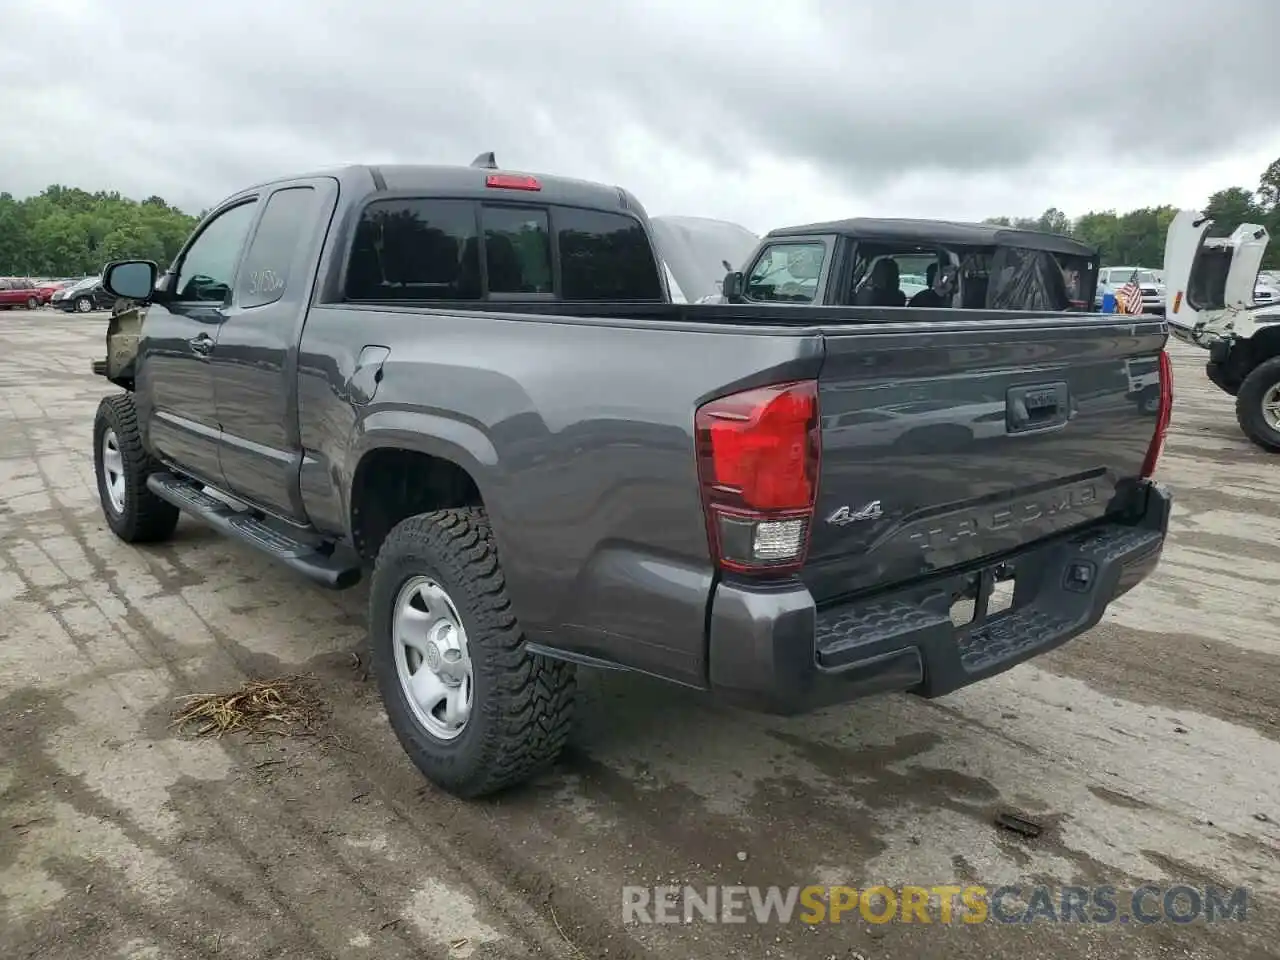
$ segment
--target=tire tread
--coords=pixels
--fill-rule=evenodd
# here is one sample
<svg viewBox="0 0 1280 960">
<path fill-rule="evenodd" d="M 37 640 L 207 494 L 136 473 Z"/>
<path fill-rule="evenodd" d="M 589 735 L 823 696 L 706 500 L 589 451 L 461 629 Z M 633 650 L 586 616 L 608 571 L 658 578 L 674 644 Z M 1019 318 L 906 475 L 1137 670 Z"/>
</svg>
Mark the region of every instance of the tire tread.
<svg viewBox="0 0 1280 960">
<path fill-rule="evenodd" d="M 1274 357 L 1257 365 L 1241 383 L 1236 399 L 1236 415 L 1241 430 L 1258 447 L 1272 453 L 1280 452 L 1280 433 L 1266 423 L 1261 412 L 1261 402 L 1264 392 L 1280 381 L 1280 357 Z"/>
<path fill-rule="evenodd" d="M 151 474 L 165 469 L 161 463 L 148 453 L 142 443 L 135 406 L 131 393 L 122 393 L 106 397 L 100 402 L 95 431 L 95 471 L 109 525 L 119 538 L 132 543 L 159 542 L 170 538 L 179 520 L 181 510 L 151 492 L 145 483 Z M 102 432 L 107 425 L 114 430 L 128 477 L 124 513 L 118 517 L 113 516 L 106 503 L 100 464 Z"/>
<path fill-rule="evenodd" d="M 375 563 L 370 604 L 394 603 L 394 596 L 384 597 L 376 585 L 409 557 L 425 559 L 450 581 L 450 586 L 463 594 L 454 600 L 471 619 L 466 625 L 473 665 L 486 673 L 488 696 L 474 708 L 484 712 L 483 736 L 463 764 L 435 764 L 433 742 L 411 717 L 392 723 L 406 750 L 426 775 L 456 795 L 471 798 L 493 793 L 527 780 L 556 761 L 572 731 L 576 682 L 573 665 L 528 653 L 509 596 L 485 509 L 470 507 L 435 511 L 410 517 L 396 525 L 383 543 Z M 390 645 L 390 637 L 371 636 L 376 660 L 382 659 L 379 680 L 388 702 L 399 684 L 390 652 L 377 645 Z M 370 609 L 371 632 L 390 612 Z"/>
</svg>

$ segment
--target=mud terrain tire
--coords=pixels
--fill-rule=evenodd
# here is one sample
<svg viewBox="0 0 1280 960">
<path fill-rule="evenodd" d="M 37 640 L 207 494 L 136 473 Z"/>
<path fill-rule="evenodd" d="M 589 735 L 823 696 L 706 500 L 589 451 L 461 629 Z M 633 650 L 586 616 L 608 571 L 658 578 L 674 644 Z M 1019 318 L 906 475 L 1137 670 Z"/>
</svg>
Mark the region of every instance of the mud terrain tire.
<svg viewBox="0 0 1280 960">
<path fill-rule="evenodd" d="M 179 509 L 152 493 L 147 486 L 147 477 L 165 468 L 146 452 L 142 444 L 132 394 L 124 393 L 103 397 L 96 413 L 93 432 L 95 476 L 104 516 L 110 528 L 117 537 L 130 543 L 167 541 L 172 535 L 180 517 Z"/>
<path fill-rule="evenodd" d="M 436 511 L 409 517 L 395 526 L 379 549 L 371 581 L 369 623 L 372 664 L 390 724 L 410 759 L 429 780 L 453 795 L 468 799 L 491 794 L 531 778 L 556 760 L 570 735 L 576 681 L 572 665 L 528 653 L 513 612 L 486 514 L 480 507 Z M 396 613 L 403 590 L 426 580 L 442 591 L 460 622 L 470 663 L 472 700 L 465 726 L 446 740 L 435 734 L 419 719 L 419 709 L 412 704 L 397 658 Z M 427 669 L 425 658 L 416 669 Z"/>
<path fill-rule="evenodd" d="M 1275 357 L 1256 366 L 1242 382 L 1236 400 L 1236 412 L 1240 428 L 1253 443 L 1263 449 L 1273 453 L 1280 452 L 1280 430 L 1275 423 L 1269 422 L 1263 407 L 1280 402 L 1280 357 Z"/>
</svg>

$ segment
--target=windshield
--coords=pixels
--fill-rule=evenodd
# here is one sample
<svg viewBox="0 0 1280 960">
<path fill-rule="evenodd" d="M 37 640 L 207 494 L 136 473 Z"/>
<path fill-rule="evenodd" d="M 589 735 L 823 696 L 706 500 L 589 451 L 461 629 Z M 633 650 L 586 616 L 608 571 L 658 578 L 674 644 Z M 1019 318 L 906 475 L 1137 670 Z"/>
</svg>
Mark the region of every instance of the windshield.
<svg viewBox="0 0 1280 960">
<path fill-rule="evenodd" d="M 681 292 L 691 303 L 707 296 L 719 296 L 725 273 L 733 269 L 741 269 L 759 242 L 759 238 L 749 230 L 731 222 L 691 217 L 663 216 L 650 219 L 656 249 L 676 281 Z"/>
<path fill-rule="evenodd" d="M 1135 271 L 1122 268 L 1111 268 L 1110 274 L 1111 284 L 1123 284 L 1128 282 Z M 1159 278 L 1153 270 L 1138 269 L 1134 278 L 1139 283 L 1146 283 L 1151 284 L 1159 282 Z"/>
</svg>

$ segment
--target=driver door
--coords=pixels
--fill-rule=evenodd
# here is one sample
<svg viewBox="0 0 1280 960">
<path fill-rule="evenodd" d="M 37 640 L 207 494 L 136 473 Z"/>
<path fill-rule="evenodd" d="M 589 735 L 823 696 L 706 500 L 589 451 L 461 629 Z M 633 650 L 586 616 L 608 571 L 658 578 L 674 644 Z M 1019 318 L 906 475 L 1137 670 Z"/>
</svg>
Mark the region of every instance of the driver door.
<svg viewBox="0 0 1280 960">
<path fill-rule="evenodd" d="M 221 430 L 216 413 L 210 355 L 215 345 L 258 205 L 256 196 L 237 198 L 207 220 L 158 285 L 157 296 L 148 309 L 138 348 L 135 385 L 145 445 L 158 457 L 196 480 L 225 488 L 220 462 Z"/>
</svg>

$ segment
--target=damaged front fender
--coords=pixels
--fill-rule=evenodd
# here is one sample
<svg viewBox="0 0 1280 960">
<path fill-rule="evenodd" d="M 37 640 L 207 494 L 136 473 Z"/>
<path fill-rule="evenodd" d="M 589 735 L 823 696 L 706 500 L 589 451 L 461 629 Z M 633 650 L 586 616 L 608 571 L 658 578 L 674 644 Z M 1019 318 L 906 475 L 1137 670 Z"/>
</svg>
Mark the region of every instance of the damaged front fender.
<svg viewBox="0 0 1280 960">
<path fill-rule="evenodd" d="M 92 368 L 95 373 L 128 390 L 132 390 L 134 382 L 134 369 L 142 323 L 147 307 L 124 299 L 117 301 L 113 307 L 107 330 L 106 341 L 107 354 L 105 360 L 95 361 Z"/>
</svg>

